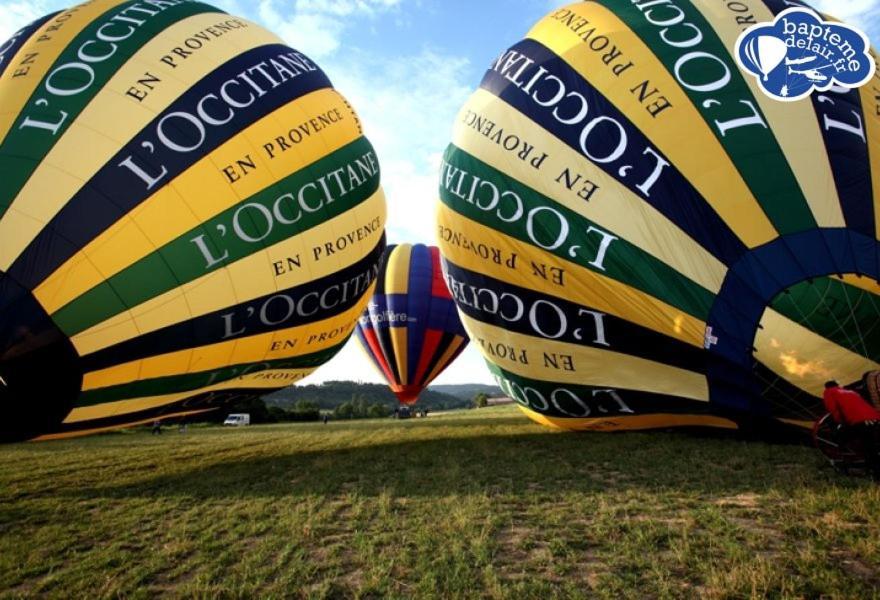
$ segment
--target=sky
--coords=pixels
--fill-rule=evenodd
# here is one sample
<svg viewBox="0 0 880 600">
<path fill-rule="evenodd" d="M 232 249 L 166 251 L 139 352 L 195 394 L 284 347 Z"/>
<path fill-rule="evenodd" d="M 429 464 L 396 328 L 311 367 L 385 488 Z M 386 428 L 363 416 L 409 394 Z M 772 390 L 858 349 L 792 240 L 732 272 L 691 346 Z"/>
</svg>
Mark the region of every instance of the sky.
<svg viewBox="0 0 880 600">
<path fill-rule="evenodd" d="M 205 0 L 229 12 L 258 23 L 280 35 L 286 43 L 316 61 L 358 112 L 368 138 L 374 145 L 382 167 L 382 183 L 389 204 L 388 241 L 435 244 L 433 217 L 440 157 L 449 141 L 456 113 L 477 86 L 489 62 L 520 38 L 546 13 L 570 0 L 213 0 Z M 865 30 L 874 44 L 880 44 L 880 0 L 814 0 L 811 5 Z M 382 379 L 353 341 L 333 360 L 305 380 L 307 384 L 342 378 L 381 383 Z M 68 0 L 0 0 L 0 40 L 5 40 L 18 29 L 42 15 L 75 4 Z M 493 382 L 476 349 L 470 347 L 434 383 Z"/>
</svg>

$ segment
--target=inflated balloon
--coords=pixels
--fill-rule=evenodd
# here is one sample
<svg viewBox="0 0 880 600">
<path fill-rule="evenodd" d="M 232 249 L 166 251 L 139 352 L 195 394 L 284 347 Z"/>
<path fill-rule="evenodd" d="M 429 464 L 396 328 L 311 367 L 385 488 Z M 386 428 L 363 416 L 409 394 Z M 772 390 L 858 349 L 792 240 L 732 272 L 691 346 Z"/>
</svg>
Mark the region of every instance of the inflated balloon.
<svg viewBox="0 0 880 600">
<path fill-rule="evenodd" d="M 369 297 L 384 247 L 385 206 L 377 159 L 352 109 L 314 62 L 260 27 L 195 1 L 132 2 L 95 0 L 35 22 L 0 47 L 0 397 L 2 439 L 20 439 L 42 434 L 64 435 L 204 411 L 233 400 L 290 385 L 333 356 L 345 342 Z"/>
<path fill-rule="evenodd" d="M 551 13 L 491 65 L 480 86 L 461 111 L 440 174 L 439 238 L 450 287 L 466 328 L 503 387 L 535 420 L 567 428 L 626 429 L 694 425 L 725 427 L 806 425 L 823 410 L 820 397 L 826 379 L 854 384 L 880 361 L 880 288 L 878 284 L 880 201 L 880 117 L 871 87 L 822 93 L 797 103 L 772 101 L 737 66 L 732 53 L 745 22 L 768 22 L 792 2 L 623 2 L 601 0 L 574 4 Z"/>
<path fill-rule="evenodd" d="M 443 278 L 438 248 L 405 244 L 388 247 L 374 294 L 358 323 L 357 334 L 363 348 L 387 381 L 401 403 L 414 404 L 426 386 L 456 359 L 469 342 Z"/>
</svg>

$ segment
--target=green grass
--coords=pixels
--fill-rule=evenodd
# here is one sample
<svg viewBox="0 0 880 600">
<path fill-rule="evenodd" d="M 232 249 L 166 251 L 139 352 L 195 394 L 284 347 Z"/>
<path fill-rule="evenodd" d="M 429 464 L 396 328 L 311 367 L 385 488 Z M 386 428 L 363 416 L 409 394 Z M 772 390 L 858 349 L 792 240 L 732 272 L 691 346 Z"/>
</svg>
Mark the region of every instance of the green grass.
<svg viewBox="0 0 880 600">
<path fill-rule="evenodd" d="M 812 449 L 673 433 L 561 434 L 531 424 L 513 408 L 503 408 L 435 415 L 421 420 L 339 422 L 226 429 L 192 429 L 184 436 L 173 430 L 155 438 L 143 430 L 68 441 L 0 447 L 0 597 L 152 597 L 158 595 L 213 597 L 611 597 L 816 597 L 867 598 L 880 596 L 880 486 L 833 473 Z"/>
</svg>

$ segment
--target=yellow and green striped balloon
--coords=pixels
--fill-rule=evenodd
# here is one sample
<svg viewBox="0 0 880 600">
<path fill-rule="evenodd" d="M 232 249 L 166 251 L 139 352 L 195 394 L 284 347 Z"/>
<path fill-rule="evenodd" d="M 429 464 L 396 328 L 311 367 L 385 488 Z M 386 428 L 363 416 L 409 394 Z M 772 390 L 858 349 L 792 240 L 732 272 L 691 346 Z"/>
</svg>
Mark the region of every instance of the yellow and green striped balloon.
<svg viewBox="0 0 880 600">
<path fill-rule="evenodd" d="M 460 112 L 441 170 L 438 226 L 447 280 L 471 338 L 505 391 L 539 422 L 571 429 L 633 429 L 674 426 L 767 427 L 807 426 L 822 411 L 821 392 L 826 379 L 853 384 L 880 362 L 880 179 L 880 112 L 874 84 L 858 90 L 834 89 L 791 104 L 771 100 L 736 65 L 733 52 L 738 35 L 752 24 L 768 21 L 795 2 L 779 0 L 724 2 L 599 0 L 576 3 L 551 13 L 492 63 L 480 86 Z"/>
<path fill-rule="evenodd" d="M 353 109 L 312 61 L 264 29 L 200 2 L 185 0 L 93 0 L 33 22 L 0 47 L 0 396 L 2 440 L 73 434 L 208 410 L 235 400 L 295 383 L 334 355 L 348 338 L 370 295 L 384 247 L 385 206 L 377 158 Z"/>
</svg>

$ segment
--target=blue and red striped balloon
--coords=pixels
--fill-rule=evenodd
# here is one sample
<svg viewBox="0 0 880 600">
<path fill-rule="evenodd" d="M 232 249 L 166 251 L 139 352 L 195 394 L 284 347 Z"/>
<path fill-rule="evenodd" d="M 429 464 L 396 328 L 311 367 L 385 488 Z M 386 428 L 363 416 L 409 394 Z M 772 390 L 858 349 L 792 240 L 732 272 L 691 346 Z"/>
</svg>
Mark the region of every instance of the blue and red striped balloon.
<svg viewBox="0 0 880 600">
<path fill-rule="evenodd" d="M 402 404 L 412 404 L 416 402 L 421 391 L 449 365 L 467 345 L 468 339 L 444 280 L 440 264 L 438 247 L 404 244 L 388 247 L 383 265 L 378 276 L 375 294 L 359 321 L 356 331 L 362 345 Z"/>
</svg>

